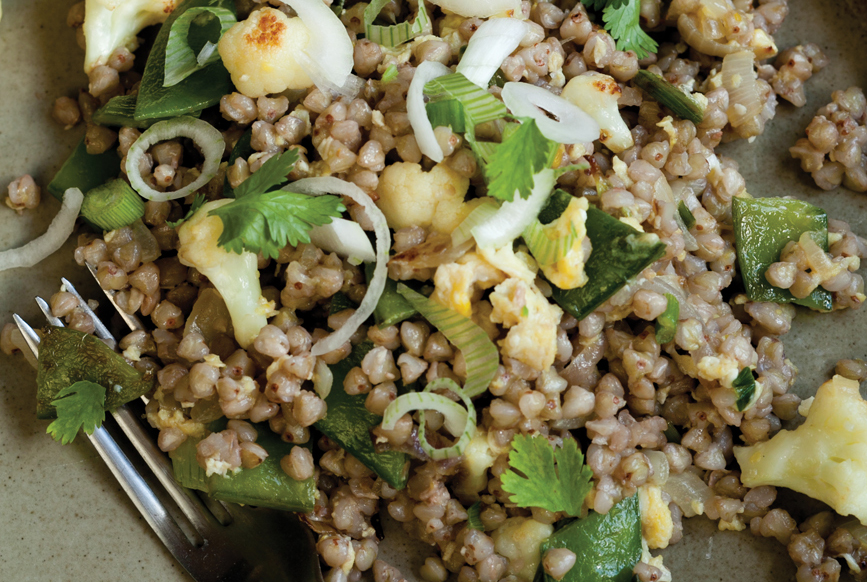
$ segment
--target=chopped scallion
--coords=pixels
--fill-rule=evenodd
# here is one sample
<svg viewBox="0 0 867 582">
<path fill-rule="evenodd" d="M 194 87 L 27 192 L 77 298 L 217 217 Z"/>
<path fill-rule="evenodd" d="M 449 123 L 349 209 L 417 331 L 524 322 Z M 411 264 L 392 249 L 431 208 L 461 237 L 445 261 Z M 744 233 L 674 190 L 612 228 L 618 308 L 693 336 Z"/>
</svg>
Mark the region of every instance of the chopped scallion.
<svg viewBox="0 0 867 582">
<path fill-rule="evenodd" d="M 704 119 L 705 105 L 697 98 L 683 91 L 660 76 L 645 70 L 640 70 L 632 81 L 652 98 L 669 109 L 680 118 L 688 120 L 698 125 Z"/>
<path fill-rule="evenodd" d="M 82 204 L 80 212 L 83 217 L 98 227 L 108 231 L 114 230 L 130 224 L 144 215 L 145 207 L 144 201 L 132 188 L 128 183 L 121 179 L 114 179 L 89 191 L 86 195 Z"/>
</svg>

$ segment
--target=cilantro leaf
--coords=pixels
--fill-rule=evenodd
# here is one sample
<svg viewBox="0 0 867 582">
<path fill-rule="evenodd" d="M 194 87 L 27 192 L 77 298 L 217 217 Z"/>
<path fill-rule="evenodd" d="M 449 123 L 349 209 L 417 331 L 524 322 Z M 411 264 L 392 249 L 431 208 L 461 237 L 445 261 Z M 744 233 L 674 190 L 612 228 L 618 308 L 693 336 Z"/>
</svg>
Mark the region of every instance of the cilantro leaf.
<svg viewBox="0 0 867 582">
<path fill-rule="evenodd" d="M 603 13 L 603 19 L 606 29 L 616 41 L 617 49 L 623 51 L 633 50 L 639 59 L 643 59 L 650 53 L 656 52 L 658 48 L 657 43 L 643 31 L 640 25 L 640 13 L 641 5 L 640 0 L 629 0 L 619 6 L 609 2 Z"/>
<path fill-rule="evenodd" d="M 193 202 L 184 217 L 176 221 L 166 221 L 167 225 L 172 228 L 175 228 L 191 217 L 205 202 L 205 194 L 197 193 L 194 198 Z"/>
<path fill-rule="evenodd" d="M 90 434 L 103 423 L 105 416 L 104 408 L 106 392 L 104 387 L 96 383 L 88 381 L 79 381 L 63 389 L 57 393 L 57 398 L 50 403 L 56 407 L 57 417 L 47 428 L 47 432 L 56 440 L 63 444 L 67 444 L 73 441 L 80 428 Z"/>
<path fill-rule="evenodd" d="M 608 6 L 611 6 L 617 8 L 623 5 L 623 3 L 629 0 L 585 0 L 582 2 L 586 9 L 593 10 L 600 10 Z"/>
<path fill-rule="evenodd" d="M 294 149 L 290 149 L 269 159 L 253 174 L 233 190 L 236 200 L 250 194 L 265 192 L 282 184 L 288 180 L 287 176 L 299 159 L 299 153 Z"/>
<path fill-rule="evenodd" d="M 512 201 L 517 190 L 518 195 L 525 199 L 529 197 L 534 184 L 534 175 L 544 169 L 551 166 L 558 144 L 546 138 L 541 132 L 533 119 L 523 118 L 522 123 L 509 134 L 504 133 L 504 141 L 495 147 L 485 168 L 485 172 L 488 184 L 488 195 L 501 200 Z"/>
<path fill-rule="evenodd" d="M 467 509 L 468 517 L 467 522 L 467 526 L 469 529 L 473 529 L 481 531 L 486 531 L 480 517 L 481 505 L 480 501 L 477 501 Z"/>
<path fill-rule="evenodd" d="M 345 209 L 339 197 L 329 195 L 314 197 L 281 190 L 269 192 L 249 193 L 225 205 L 210 211 L 210 215 L 219 216 L 223 223 L 223 230 L 217 243 L 231 252 L 240 253 L 244 250 L 256 253 L 260 252 L 266 257 L 277 258 L 280 250 L 288 245 L 296 246 L 299 242 L 310 243 L 309 232 L 313 227 L 329 223 Z"/>
<path fill-rule="evenodd" d="M 748 367 L 744 367 L 732 383 L 732 387 L 736 392 L 738 396 L 736 403 L 736 409 L 739 411 L 744 411 L 750 406 L 756 394 L 756 378 L 753 371 Z"/>
<path fill-rule="evenodd" d="M 657 342 L 661 345 L 670 342 L 675 338 L 680 311 L 679 302 L 673 294 L 668 293 L 664 294 L 667 300 L 667 306 L 665 310 L 657 319 L 655 326 L 655 335 Z"/>
<path fill-rule="evenodd" d="M 519 435 L 514 438 L 509 456 L 510 469 L 501 476 L 503 490 L 511 494 L 511 501 L 521 507 L 538 507 L 554 512 L 562 511 L 571 516 L 579 515 L 585 498 L 592 488 L 591 480 L 592 472 L 590 468 L 584 465 L 584 458 L 574 439 L 565 439 L 562 447 L 555 450 L 544 436 L 538 435 L 534 437 Z"/>
</svg>

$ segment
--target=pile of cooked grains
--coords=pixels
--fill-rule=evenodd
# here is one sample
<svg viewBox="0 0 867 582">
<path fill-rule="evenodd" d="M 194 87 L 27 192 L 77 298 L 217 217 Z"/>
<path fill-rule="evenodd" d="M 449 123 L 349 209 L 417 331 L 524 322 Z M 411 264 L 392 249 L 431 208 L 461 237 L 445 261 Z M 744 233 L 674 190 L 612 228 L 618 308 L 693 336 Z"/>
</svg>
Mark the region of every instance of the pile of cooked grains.
<svg viewBox="0 0 867 582">
<path fill-rule="evenodd" d="M 530 32 L 500 67 L 505 80 L 529 82 L 558 94 L 571 78 L 596 70 L 616 79 L 622 116 L 631 130 L 634 146 L 615 155 L 598 141 L 561 148 L 562 166 L 586 161 L 591 169 L 569 171 L 558 178 L 558 187 L 659 236 L 667 254 L 582 321 L 562 313 L 557 322 L 554 364 L 541 370 L 529 347 L 509 343 L 487 396 L 477 401 L 479 438 L 490 458 L 481 480 L 466 478 L 461 459 L 432 461 L 418 445 L 418 415 L 404 415 L 391 430 L 373 429 L 379 447 L 411 454 L 411 476 L 406 488 L 398 491 L 311 426 L 327 414 L 327 404 L 313 391 L 311 379 L 318 360 L 333 365 L 348 356 L 353 345 L 369 338 L 375 346 L 335 389 L 365 395 L 367 410 L 380 415 L 397 396 L 396 383 L 466 378 L 464 356 L 419 315 L 392 327 L 362 326 L 343 347 L 317 358 L 309 352 L 316 340 L 341 327 L 354 309 L 328 310 L 338 291 L 357 304 L 367 291 L 363 268 L 308 244 L 285 248 L 276 260 L 259 259 L 263 294 L 277 311 L 247 350 L 239 348 L 230 332 L 203 334 L 197 330 L 229 316 L 206 277 L 177 259 L 178 233 L 168 222 L 180 219 L 191 201 L 147 202 L 143 228 L 125 227 L 100 236 L 81 234 L 74 260 L 97 266 L 100 286 L 115 291 L 122 309 L 149 318 L 154 331 L 135 331 L 120 340 L 122 352 L 138 370 L 156 372 L 159 386 L 147 407 L 147 419 L 159 432 L 159 448 L 170 452 L 216 418 L 231 418 L 225 431 L 209 435 L 197 447 L 201 465 L 217 460 L 228 470 L 258 466 L 266 454 L 251 423 L 266 423 L 287 442 L 301 445 L 315 439 L 314 451 L 298 445 L 279 464 L 292 479 L 317 478 L 317 507 L 303 518 L 319 536 L 318 548 L 329 582 L 356 582 L 369 570 L 377 582 L 398 581 L 405 575 L 378 558 L 374 516 L 383 511 L 437 553 L 408 574 L 430 582 L 517 582 L 526 558 L 517 532 L 548 531 L 563 515 L 512 504 L 499 478 L 508 469 L 510 444 L 516 435 L 545 435 L 553 445 L 578 437 L 593 475 L 586 507 L 602 514 L 664 473 L 691 474 L 709 487 L 708 501 L 698 510 L 724 529 L 749 530 L 787 545 L 800 582 L 838 580 L 842 555 L 859 571 L 867 573 L 867 552 L 826 511 L 799 523 L 775 504 L 775 487 L 745 488 L 733 459 L 734 444 L 764 442 L 797 416 L 801 398 L 789 392 L 797 373 L 779 337 L 791 330 L 794 306 L 755 302 L 727 291 L 737 273 L 730 202 L 747 188 L 735 161 L 713 152 L 721 142 L 759 136 L 775 113 L 779 97 L 803 107 L 803 84 L 828 62 L 815 44 L 789 48 L 758 66 L 759 107 L 745 117 L 719 79 L 722 58 L 697 51 L 731 42 L 765 51 L 788 13 L 787 0 L 738 0 L 708 28 L 700 0 L 641 1 L 644 28 L 665 32 L 657 53 L 639 60 L 633 52 L 622 52 L 579 2 L 523 1 Z M 426 180 L 482 194 L 484 185 L 475 157 L 461 136 L 442 126 L 435 133 L 446 159 L 437 166 L 419 150 L 406 111 L 406 93 L 417 65 L 428 59 L 452 66 L 482 21 L 432 10 L 432 33 L 393 50 L 361 38 L 363 2 L 348 6 L 341 18 L 354 41 L 354 72 L 366 81 L 356 99 L 317 90 L 255 98 L 232 92 L 220 101 L 227 153 L 249 126 L 254 154 L 234 161 L 203 189 L 208 199 L 220 198 L 224 180 L 235 188 L 272 157 L 291 148 L 301 154 L 290 180 L 331 174 L 354 183 L 386 208 L 395 194 Z M 792 151 L 820 187 L 865 190 L 865 98 L 855 88 L 836 92 Z M 441 218 L 413 208 L 398 208 L 407 223 L 395 228 L 389 274 L 392 279 L 420 281 L 444 296 L 451 290 L 440 266 L 485 262 L 469 248 L 453 248 L 437 229 Z M 141 75 L 133 70 L 134 55 L 123 49 L 91 73 L 89 91 L 57 99 L 52 115 L 65 128 L 86 122 L 88 153 L 116 148 L 124 157 L 141 130 L 126 126 L 117 131 L 91 123 L 92 111 L 111 97 L 136 92 Z M 858 307 L 863 300 L 863 278 L 847 269 L 867 254 L 867 243 L 840 220 L 830 220 L 830 261 L 848 267 L 831 282 L 810 280 L 796 242 L 767 273 L 772 284 L 805 296 L 820 283 L 833 292 L 834 308 Z M 672 117 L 630 82 L 641 68 L 706 95 L 707 109 L 701 124 Z M 176 189 L 192 182 L 199 173 L 180 140 L 151 147 L 140 171 L 156 189 Z M 489 296 L 482 268 L 470 286 L 473 318 L 496 343 L 510 330 Z M 753 366 L 764 389 L 754 407 L 738 413 L 733 392 L 719 383 L 728 368 Z M 666 292 L 673 284 L 690 305 L 667 349 L 657 343 L 652 322 L 666 310 Z M 688 246 L 656 184 L 661 178 L 679 191 L 695 219 Z M 74 329 L 91 333 L 94 325 L 68 292 L 51 297 L 52 312 Z M 32 209 L 39 201 L 39 187 L 27 175 L 9 186 L 9 206 Z M 558 580 L 576 562 L 574 553 L 560 548 L 540 556 L 545 571 Z M 680 541 L 684 511 L 663 493 L 674 524 L 669 535 L 648 541 L 651 550 Z M 642 582 L 671 579 L 660 560 L 646 553 L 633 571 Z M 861 381 L 867 376 L 865 363 L 846 359 L 837 373 Z M 713 29 L 714 38 L 684 38 L 675 13 L 693 24 L 690 35 Z M 442 414 L 427 413 L 428 438 L 441 439 Z M 467 528 L 468 508 L 478 500 L 483 531 Z M 0 341 L 9 353 L 21 342 L 8 324 Z M 720 365 L 695 376 L 695 365 L 709 355 Z M 69 24 L 81 27 L 82 2 L 69 11 Z M 361 208 L 348 206 L 352 218 L 369 228 Z M 393 64 L 397 77 L 385 85 L 378 78 Z M 415 9 L 415 2 L 394 0 L 392 10 Z M 550 286 L 537 278 L 541 291 L 550 296 Z M 597 193 L 600 178 L 611 188 Z"/>
</svg>

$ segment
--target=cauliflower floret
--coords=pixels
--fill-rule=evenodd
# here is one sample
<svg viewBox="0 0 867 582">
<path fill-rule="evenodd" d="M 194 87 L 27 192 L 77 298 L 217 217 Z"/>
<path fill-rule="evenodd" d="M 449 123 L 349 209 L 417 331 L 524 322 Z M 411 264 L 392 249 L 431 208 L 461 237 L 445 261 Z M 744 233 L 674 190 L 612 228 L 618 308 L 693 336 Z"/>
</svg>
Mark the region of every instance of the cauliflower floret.
<svg viewBox="0 0 867 582">
<path fill-rule="evenodd" d="M 498 452 L 492 450 L 488 440 L 487 433 L 482 430 L 477 430 L 475 435 L 468 444 L 461 458 L 461 468 L 455 484 L 455 491 L 457 495 L 468 498 L 477 499 L 480 492 L 484 491 L 488 483 L 488 469 L 492 467 L 498 456 Z"/>
<path fill-rule="evenodd" d="M 86 0 L 83 28 L 86 42 L 86 51 L 84 69 L 87 74 L 96 66 L 105 65 L 114 50 L 124 46 L 132 52 L 138 47 L 138 40 L 136 36 L 143 28 L 164 22 L 179 4 L 179 0 Z"/>
<path fill-rule="evenodd" d="M 273 310 L 273 304 L 261 296 L 256 254 L 246 251 L 240 254 L 227 251 L 218 245 L 218 239 L 223 229 L 222 220 L 217 216 L 209 216 L 210 211 L 233 201 L 227 199 L 206 203 L 189 219 L 178 230 L 180 244 L 178 258 L 182 264 L 195 268 L 209 279 L 220 293 L 231 316 L 236 340 L 244 348 L 250 345 L 267 322 L 267 315 Z"/>
<path fill-rule="evenodd" d="M 553 534 L 553 525 L 544 524 L 527 517 L 513 517 L 505 520 L 501 526 L 496 529 L 492 535 L 496 553 L 508 558 L 510 571 L 516 575 L 521 581 L 529 582 L 533 580 L 540 561 L 540 546 L 542 542 Z"/>
<path fill-rule="evenodd" d="M 836 375 L 818 389 L 805 423 L 793 431 L 782 430 L 771 439 L 750 447 L 735 447 L 734 452 L 742 472 L 741 479 L 746 487 L 768 485 L 787 487 L 827 503 L 842 515 L 851 515 L 867 525 L 867 488 L 863 487 L 867 479 L 867 403 L 860 395 L 858 382 Z"/>
<path fill-rule="evenodd" d="M 388 165 L 381 175 L 377 189 L 379 199 L 377 203 L 385 216 L 389 226 L 395 230 L 411 226 L 420 226 L 447 234 L 452 232 L 469 213 L 474 206 L 464 202 L 464 197 L 469 187 L 469 180 L 442 163 L 436 165 L 428 172 L 424 172 L 420 164 L 405 162 Z"/>
<path fill-rule="evenodd" d="M 651 549 L 662 549 L 667 547 L 673 534 L 673 522 L 670 509 L 662 498 L 662 491 L 660 487 L 650 484 L 638 488 L 642 530 L 642 535 Z"/>
<path fill-rule="evenodd" d="M 561 96 L 582 109 L 596 121 L 601 129 L 600 141 L 615 153 L 619 153 L 632 147 L 634 143 L 630 130 L 624 121 L 619 111 L 618 102 L 622 92 L 616 81 L 610 76 L 595 72 L 588 72 L 571 79 L 563 89 Z"/>
<path fill-rule="evenodd" d="M 557 351 L 557 331 L 563 312 L 559 307 L 549 302 L 535 286 L 517 278 L 510 278 L 495 287 L 490 296 L 490 301 L 493 307 L 491 320 L 509 329 L 506 337 L 500 343 L 503 355 L 518 360 L 535 369 L 544 370 L 553 364 Z"/>
<path fill-rule="evenodd" d="M 577 235 L 570 249 L 560 260 L 548 265 L 542 265 L 542 271 L 551 283 L 561 289 L 574 289 L 587 284 L 588 278 L 584 271 L 585 262 L 589 256 L 590 246 L 585 243 L 587 236 L 585 223 L 587 215 L 588 203 L 587 198 L 573 198 L 565 210 L 557 220 L 550 224 L 545 226 L 544 232 L 550 239 L 555 240 L 569 235 L 570 230 L 574 227 Z"/>
<path fill-rule="evenodd" d="M 232 26 L 221 38 L 218 44 L 219 54 L 238 91 L 250 97 L 259 97 L 271 93 L 279 93 L 289 89 L 306 89 L 312 86 L 313 82 L 295 57 L 305 50 L 310 40 L 310 31 L 299 17 L 290 18 L 278 10 L 269 7 L 265 7 L 253 12 L 247 19 Z"/>
<path fill-rule="evenodd" d="M 445 264 L 438 267 L 434 277 L 435 290 L 432 299 L 468 318 L 472 318 L 472 304 L 479 299 L 479 291 L 489 288 L 503 281 L 505 277 L 501 272 L 474 252 L 469 252 L 453 263 Z"/>
</svg>

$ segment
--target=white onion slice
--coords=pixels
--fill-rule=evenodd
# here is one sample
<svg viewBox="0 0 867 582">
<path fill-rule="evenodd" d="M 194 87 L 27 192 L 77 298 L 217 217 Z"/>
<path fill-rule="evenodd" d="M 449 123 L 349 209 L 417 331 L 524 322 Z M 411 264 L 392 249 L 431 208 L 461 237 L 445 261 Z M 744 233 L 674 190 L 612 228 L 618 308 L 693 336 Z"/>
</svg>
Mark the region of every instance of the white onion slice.
<svg viewBox="0 0 867 582">
<path fill-rule="evenodd" d="M 386 284 L 388 255 L 391 244 L 390 232 L 384 215 L 368 195 L 356 185 L 334 177 L 305 178 L 290 184 L 283 188 L 293 192 L 315 196 L 327 194 L 337 194 L 346 196 L 361 206 L 373 224 L 376 243 L 376 262 L 374 271 L 364 298 L 355 312 L 340 329 L 321 339 L 314 345 L 311 351 L 312 355 L 317 356 L 333 351 L 343 345 L 372 314 L 382 294 Z"/>
<path fill-rule="evenodd" d="M 347 258 L 349 262 L 356 265 L 362 262 L 372 262 L 376 260 L 375 251 L 369 239 L 360 225 L 353 221 L 340 218 L 333 218 L 331 223 L 315 227 L 309 233 L 311 242 L 321 249 L 330 252 L 334 252 L 343 257 Z"/>
<path fill-rule="evenodd" d="M 506 57 L 510 55 L 517 47 L 527 32 L 528 28 L 525 22 L 512 18 L 494 18 L 485 22 L 474 32 L 458 65 L 455 72 L 461 73 L 472 82 L 480 87 L 487 88 L 489 82 Z"/>
<path fill-rule="evenodd" d="M 324 400 L 331 392 L 333 381 L 333 374 L 331 371 L 329 366 L 321 359 L 317 359 L 312 378 L 314 390 L 319 397 Z"/>
<path fill-rule="evenodd" d="M 279 0 L 295 10 L 310 32 L 310 39 L 306 48 L 295 57 L 310 78 L 320 90 L 330 90 L 341 94 L 355 96 L 360 88 L 360 79 L 350 74 L 354 65 L 353 46 L 345 27 L 336 14 L 322 0 Z"/>
<path fill-rule="evenodd" d="M 79 189 L 75 188 L 65 190 L 62 206 L 44 234 L 20 247 L 0 252 L 0 271 L 21 267 L 32 267 L 60 249 L 72 232 L 84 197 Z"/>
<path fill-rule="evenodd" d="M 521 82 L 508 82 L 503 86 L 502 97 L 505 104 L 515 116 L 533 118 L 543 135 L 553 141 L 565 144 L 592 142 L 600 136 L 600 126 L 594 119 L 579 107 L 541 87 Z M 556 116 L 557 120 L 551 119 L 546 112 Z"/>
<path fill-rule="evenodd" d="M 423 91 L 427 82 L 451 73 L 450 69 L 441 63 L 434 61 L 424 61 L 417 67 L 408 90 L 406 107 L 409 120 L 413 130 L 418 145 L 421 152 L 435 162 L 440 163 L 444 158 L 444 154 L 435 137 L 433 128 L 427 115 Z"/>
<path fill-rule="evenodd" d="M 477 17 L 486 18 L 495 15 L 509 13 L 516 16 L 521 14 L 521 0 L 431 0 L 431 2 L 446 10 L 453 12 L 464 17 Z"/>
<path fill-rule="evenodd" d="M 221 133 L 209 123 L 198 119 L 184 116 L 156 123 L 141 134 L 128 151 L 126 163 L 126 171 L 131 185 L 144 199 L 156 201 L 166 201 L 182 198 L 202 187 L 216 176 L 222 156 L 225 150 L 225 142 Z M 180 137 L 190 138 L 200 150 L 205 159 L 200 176 L 186 187 L 171 192 L 160 192 L 152 188 L 145 182 L 140 173 L 140 161 L 150 147 L 162 141 L 174 139 Z"/>
<path fill-rule="evenodd" d="M 499 210 L 486 221 L 472 229 L 472 233 L 479 247 L 497 249 L 509 244 L 517 238 L 538 215 L 553 190 L 556 181 L 554 171 L 546 168 L 534 176 L 534 185 L 529 197 L 525 199 L 517 197 L 511 202 L 504 202 Z"/>
</svg>

